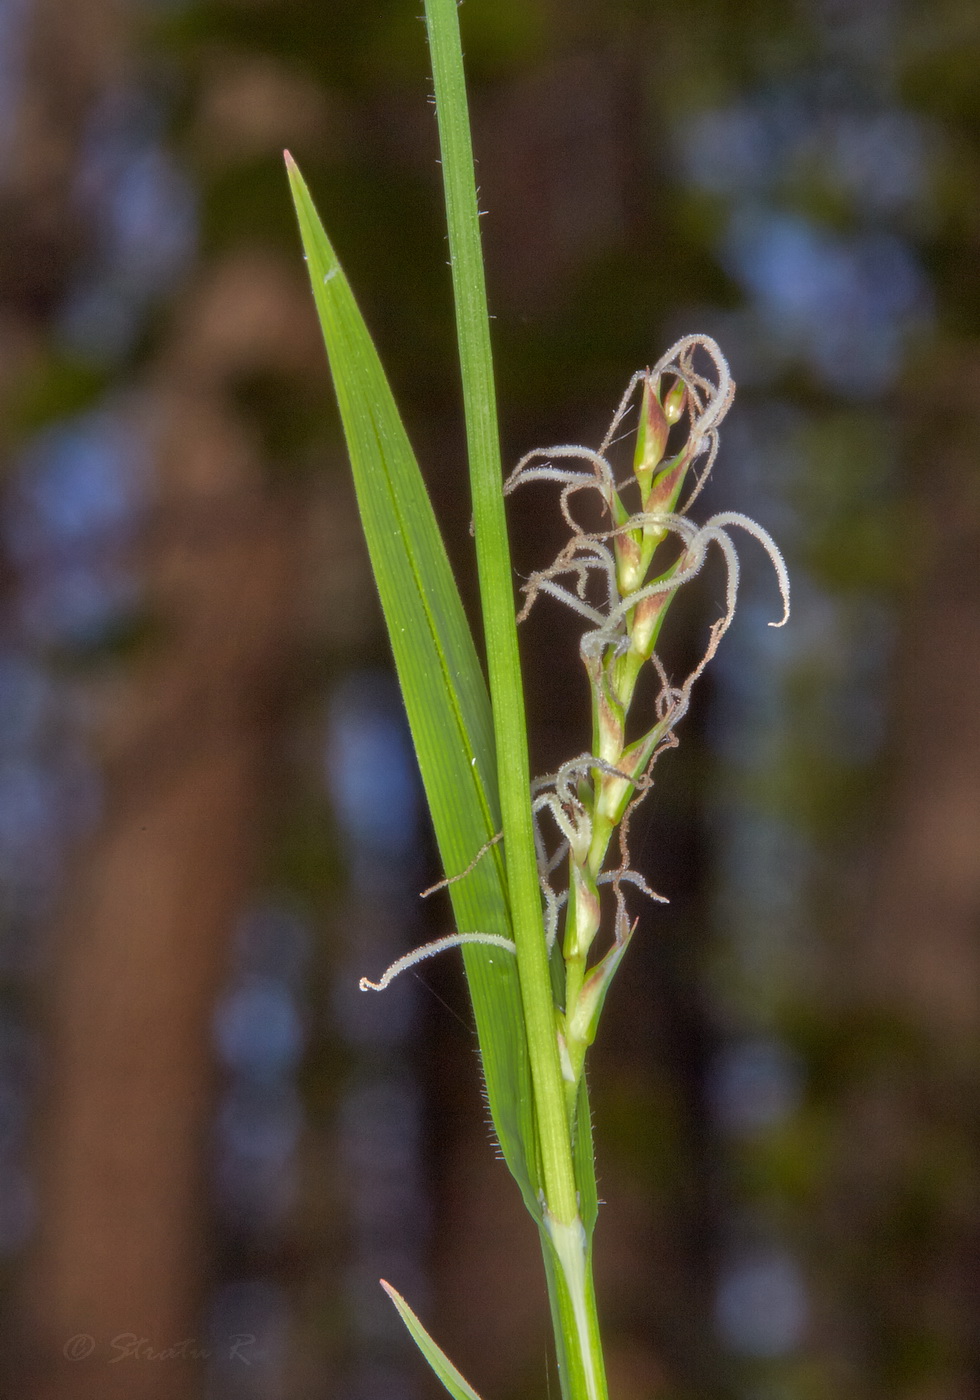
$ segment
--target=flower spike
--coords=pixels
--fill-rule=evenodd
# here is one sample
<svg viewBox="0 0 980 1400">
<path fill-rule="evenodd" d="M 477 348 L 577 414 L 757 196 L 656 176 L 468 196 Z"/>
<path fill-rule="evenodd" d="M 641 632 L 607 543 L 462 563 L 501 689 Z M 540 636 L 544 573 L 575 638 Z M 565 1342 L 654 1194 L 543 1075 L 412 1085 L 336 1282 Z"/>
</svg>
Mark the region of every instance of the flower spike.
<svg viewBox="0 0 980 1400">
<path fill-rule="evenodd" d="M 689 709 L 693 687 L 710 662 L 735 615 L 741 566 L 732 533 L 740 529 L 761 544 L 773 567 L 783 607 L 779 628 L 790 618 L 789 574 L 777 545 L 762 525 L 737 512 L 721 512 L 699 525 L 688 516 L 717 458 L 720 425 L 731 405 L 735 388 L 725 356 L 709 336 L 688 336 L 677 341 L 653 367 L 633 374 L 598 450 L 569 444 L 527 453 L 507 479 L 505 495 L 530 481 L 551 481 L 560 487 L 559 508 L 571 535 L 551 564 L 532 573 L 523 586 L 522 622 L 542 594 L 557 600 L 586 622 L 579 646 L 592 691 L 594 751 L 579 755 L 532 785 L 536 848 L 549 951 L 558 940 L 560 912 L 564 910 L 565 1003 L 559 1011 L 558 1037 L 571 1121 L 587 1048 L 593 1039 L 608 986 L 623 957 L 633 929 L 626 907 L 624 885 L 661 900 L 631 866 L 628 839 L 631 815 L 650 789 L 658 756 L 677 744 L 676 728 Z M 676 592 L 700 573 L 712 548 L 722 556 L 726 574 L 724 612 L 712 625 L 700 661 L 680 684 L 671 681 L 655 651 L 660 630 Z M 641 393 L 631 480 L 640 508 L 627 508 L 609 456 L 639 388 Z M 660 682 L 646 733 L 630 743 L 626 728 L 640 672 L 649 664 Z M 597 491 L 610 527 L 597 531 L 583 528 L 572 513 L 573 496 Z M 589 961 L 592 946 L 601 931 L 603 886 L 611 888 L 615 903 L 611 945 L 598 961 Z M 557 891 L 552 882 L 555 870 L 568 857 L 568 888 Z M 618 831 L 619 865 L 605 868 L 612 835 Z M 549 843 L 540 821 L 548 812 L 559 837 Z M 673 539 L 675 552 L 661 564 L 661 546 Z M 697 476 L 682 503 L 685 482 L 696 466 Z"/>
</svg>

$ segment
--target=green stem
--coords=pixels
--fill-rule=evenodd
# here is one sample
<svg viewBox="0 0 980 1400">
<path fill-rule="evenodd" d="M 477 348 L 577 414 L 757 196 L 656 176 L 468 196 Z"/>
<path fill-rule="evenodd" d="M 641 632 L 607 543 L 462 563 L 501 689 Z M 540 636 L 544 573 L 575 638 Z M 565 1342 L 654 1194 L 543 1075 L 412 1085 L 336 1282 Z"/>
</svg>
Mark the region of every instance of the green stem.
<svg viewBox="0 0 980 1400">
<path fill-rule="evenodd" d="M 553 1001 L 534 846 L 526 724 L 515 618 L 514 593 L 502 489 L 502 475 L 485 284 L 469 122 L 456 0 L 425 0 L 439 128 L 468 445 L 477 554 L 494 725 L 508 885 L 534 1097 L 543 1184 L 544 1229 L 553 1249 L 562 1283 L 557 1311 L 564 1333 L 558 1348 L 566 1360 L 561 1382 L 569 1400 L 604 1400 L 606 1389 L 591 1280 L 588 1242 L 579 1214 L 570 1125 L 559 1058 L 556 1011 Z"/>
<path fill-rule="evenodd" d="M 517 638 L 512 577 L 503 502 L 501 465 L 485 286 L 456 0 L 426 0 L 426 13 L 435 82 L 474 512 L 476 543 L 496 744 L 505 856 L 538 1119 L 546 1199 L 549 1210 L 558 1219 L 571 1222 L 577 1215 L 574 1177 L 558 1055 L 553 1005 L 534 848 L 526 726 Z"/>
</svg>

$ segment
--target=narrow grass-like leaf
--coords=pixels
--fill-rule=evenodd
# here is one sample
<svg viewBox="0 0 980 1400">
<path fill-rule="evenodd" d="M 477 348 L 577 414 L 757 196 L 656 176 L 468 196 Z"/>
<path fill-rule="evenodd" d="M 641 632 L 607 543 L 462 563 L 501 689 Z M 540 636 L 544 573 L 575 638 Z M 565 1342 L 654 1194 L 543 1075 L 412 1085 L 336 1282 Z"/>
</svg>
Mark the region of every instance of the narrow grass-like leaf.
<svg viewBox="0 0 980 1400">
<path fill-rule="evenodd" d="M 501 828 L 490 698 L 424 482 L 371 338 L 295 163 L 287 157 L 290 183 L 348 448 L 360 513 L 442 861 L 449 876 L 466 869 L 474 856 Z M 532 1213 L 539 1219 L 540 1175 L 530 1073 L 516 963 L 505 951 L 470 945 L 463 952 L 478 1034 L 490 1109 L 502 1151 Z M 513 935 L 500 847 L 496 844 L 450 892 L 459 931 Z"/>
<path fill-rule="evenodd" d="M 411 1335 L 435 1374 L 455 1400 L 481 1400 L 477 1394 L 433 1340 L 403 1297 L 386 1280 L 381 1280 L 381 1285 L 394 1304 Z"/>
</svg>

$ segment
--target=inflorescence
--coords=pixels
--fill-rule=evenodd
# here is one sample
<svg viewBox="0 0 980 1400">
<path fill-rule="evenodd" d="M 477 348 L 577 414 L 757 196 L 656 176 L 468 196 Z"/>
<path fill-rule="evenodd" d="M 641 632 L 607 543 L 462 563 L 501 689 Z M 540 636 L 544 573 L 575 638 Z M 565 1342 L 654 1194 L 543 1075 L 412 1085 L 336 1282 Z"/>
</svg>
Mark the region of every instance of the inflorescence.
<svg viewBox="0 0 980 1400">
<path fill-rule="evenodd" d="M 653 768 L 662 751 L 677 744 L 676 727 L 689 708 L 692 689 L 713 657 L 735 614 L 740 570 L 732 529 L 741 529 L 759 542 L 772 562 L 783 605 L 782 617 L 769 625 L 782 626 L 789 617 L 789 581 L 783 558 L 768 532 L 748 517 L 734 512 L 717 513 L 699 527 L 688 516 L 718 456 L 719 426 L 732 403 L 735 387 L 725 358 L 710 336 L 685 336 L 653 366 L 632 376 L 598 451 L 572 444 L 534 450 L 519 462 L 503 486 L 506 496 L 528 482 L 546 481 L 560 484 L 559 508 L 571 535 L 553 562 L 526 579 L 520 623 L 543 594 L 558 601 L 588 622 L 579 646 L 592 694 L 593 746 L 532 784 L 538 866 L 549 951 L 557 945 L 562 911 L 566 912 L 561 949 L 565 973 L 564 1005 L 557 1009 L 559 1043 L 571 1120 L 586 1051 L 593 1040 L 605 995 L 635 927 L 628 918 L 623 887 L 630 884 L 653 899 L 662 899 L 630 865 L 628 840 L 631 815 L 651 788 Z M 699 574 L 713 545 L 727 569 L 724 613 L 711 626 L 701 659 L 679 685 L 669 678 L 655 649 L 664 619 L 677 590 Z M 514 951 L 513 943 L 497 935 L 458 932 L 400 958 L 376 984 L 362 978 L 360 987 L 381 990 L 401 971 L 446 948 L 476 941 Z M 632 472 L 619 482 L 608 457 L 638 389 L 641 400 Z M 627 720 L 643 667 L 651 667 L 659 684 L 650 719 L 641 737 L 627 741 Z M 588 959 L 601 925 L 600 886 L 611 886 L 616 900 L 611 947 L 592 967 Z M 573 513 L 575 498 L 587 492 L 599 495 L 604 529 L 585 528 Z M 559 838 L 551 850 L 540 821 L 547 811 Z M 552 879 L 567 857 L 568 887 L 557 891 Z M 434 888 L 464 878 L 500 835 L 480 850 L 467 870 Z M 613 833 L 617 833 L 618 863 L 606 868 Z M 629 509 L 622 497 L 639 492 L 639 509 Z M 661 563 L 669 540 L 674 540 L 671 563 Z"/>
</svg>

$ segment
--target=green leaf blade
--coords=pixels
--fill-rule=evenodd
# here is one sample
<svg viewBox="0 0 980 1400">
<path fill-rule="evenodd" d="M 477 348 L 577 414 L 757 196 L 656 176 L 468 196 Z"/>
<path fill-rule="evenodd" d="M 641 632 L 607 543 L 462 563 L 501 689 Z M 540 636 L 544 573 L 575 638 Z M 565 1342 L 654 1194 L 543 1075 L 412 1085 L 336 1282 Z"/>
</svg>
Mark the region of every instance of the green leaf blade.
<svg viewBox="0 0 980 1400">
<path fill-rule="evenodd" d="M 380 1284 L 393 1302 L 412 1337 L 435 1374 L 455 1400 L 481 1400 L 477 1394 L 430 1336 L 415 1313 L 400 1294 L 384 1280 Z"/>
<path fill-rule="evenodd" d="M 287 159 L 290 183 L 349 453 L 359 509 L 442 861 L 449 875 L 464 870 L 500 827 L 493 725 L 486 685 L 438 527 L 410 444 L 369 333 L 295 163 Z M 540 1170 L 520 988 L 515 962 L 507 953 L 479 946 L 467 946 L 464 955 L 491 1112 L 503 1154 L 533 1215 L 539 1217 Z M 513 936 L 501 851 L 496 846 L 450 892 L 458 929 Z"/>
</svg>

